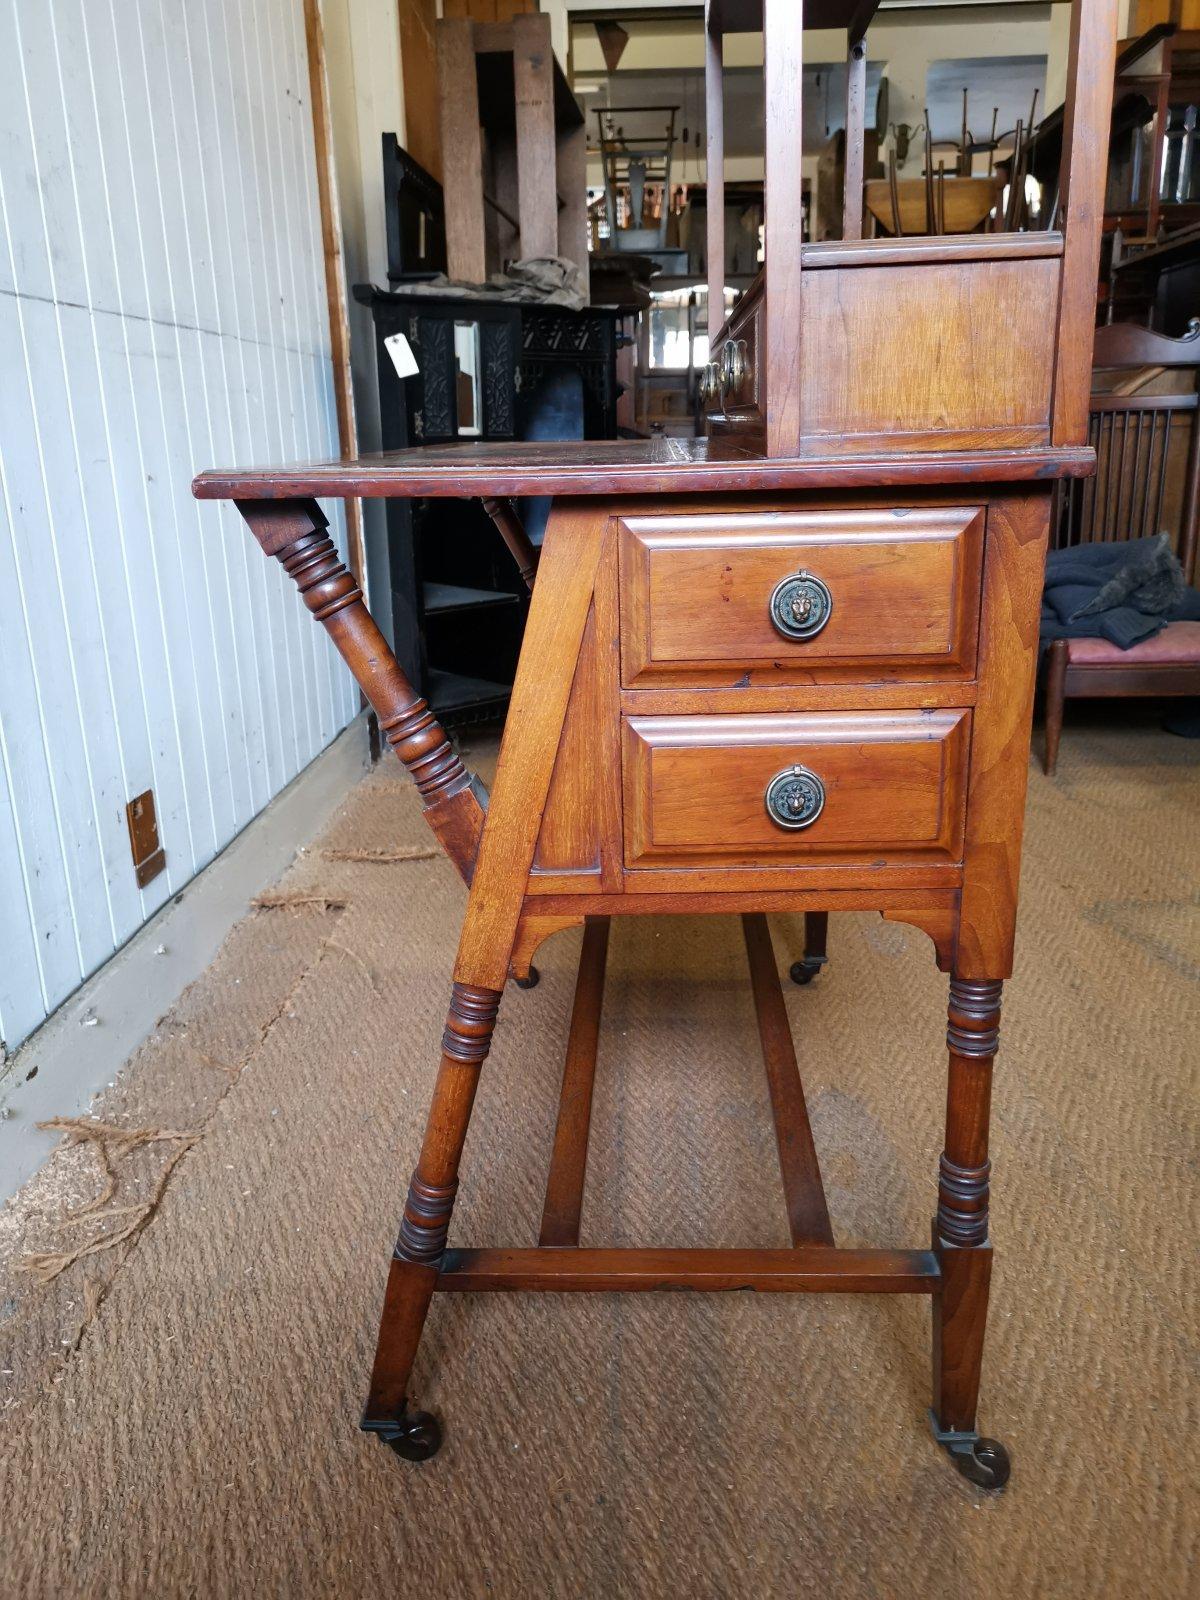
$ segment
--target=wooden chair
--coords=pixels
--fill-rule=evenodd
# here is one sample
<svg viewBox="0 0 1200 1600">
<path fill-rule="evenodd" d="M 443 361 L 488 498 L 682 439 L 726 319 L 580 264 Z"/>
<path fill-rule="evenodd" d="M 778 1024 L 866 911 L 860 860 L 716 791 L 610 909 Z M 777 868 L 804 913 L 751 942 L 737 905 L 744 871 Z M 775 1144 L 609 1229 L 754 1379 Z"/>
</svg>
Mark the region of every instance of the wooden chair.
<svg viewBox="0 0 1200 1600">
<path fill-rule="evenodd" d="M 1053 548 L 1144 537 L 1168 529 L 1177 534 L 1174 544 L 1188 582 L 1195 583 L 1200 489 L 1200 428 L 1197 424 L 1198 395 L 1194 390 L 1182 394 L 1093 393 L 1088 438 L 1098 452 L 1097 477 L 1067 486 L 1061 496 L 1052 536 Z M 1056 767 L 1067 697 L 1200 696 L 1200 622 L 1177 621 L 1127 651 L 1096 638 L 1054 640 L 1048 655 L 1045 772 L 1052 776 Z M 1200 370 L 1200 324 L 1198 320 L 1184 338 L 1172 339 L 1131 324 L 1117 324 L 1097 330 L 1093 371 Z M 1179 460 L 1183 461 L 1182 485 L 1177 481 Z M 1176 447 L 1187 436 L 1186 454 Z"/>
</svg>

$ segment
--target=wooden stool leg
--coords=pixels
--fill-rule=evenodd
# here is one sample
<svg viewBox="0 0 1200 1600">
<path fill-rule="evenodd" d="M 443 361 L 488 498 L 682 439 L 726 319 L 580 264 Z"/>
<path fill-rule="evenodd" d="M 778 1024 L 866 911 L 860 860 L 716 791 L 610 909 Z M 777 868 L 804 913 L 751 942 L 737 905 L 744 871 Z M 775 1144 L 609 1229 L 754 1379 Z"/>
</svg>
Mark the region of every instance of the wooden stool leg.
<svg viewBox="0 0 1200 1600">
<path fill-rule="evenodd" d="M 942 1284 L 933 1301 L 933 1407 L 931 1418 L 935 1438 L 945 1446 L 962 1474 L 981 1487 L 998 1489 L 1007 1481 L 1010 1469 L 1007 1451 L 995 1440 L 981 1439 L 976 1430 L 976 1414 L 986 1323 L 991 1267 L 988 1218 L 990 1164 L 988 1150 L 992 1069 L 998 1042 L 1002 982 L 951 979 L 948 1040 L 949 1066 L 945 1145 L 939 1169 L 939 1207 L 933 1227 L 933 1246 L 941 1268 Z"/>
<path fill-rule="evenodd" d="M 803 959 L 791 966 L 789 974 L 793 982 L 802 986 L 811 983 L 827 961 L 828 912 L 817 911 L 805 913 L 805 953 Z"/>
<path fill-rule="evenodd" d="M 408 1410 L 406 1391 L 444 1252 L 458 1181 L 458 1170 L 481 1068 L 489 1050 L 500 1001 L 499 991 L 455 983 L 443 1039 L 443 1052 L 419 1160 L 412 1179 L 389 1274 L 371 1383 L 362 1425 L 406 1459 L 426 1460 L 440 1445 L 440 1430 L 432 1416 Z"/>
<path fill-rule="evenodd" d="M 1047 775 L 1054 775 L 1056 768 L 1063 726 L 1068 652 L 1068 641 L 1060 639 L 1051 644 L 1049 655 L 1045 715 L 1045 755 L 1044 770 Z"/>
</svg>

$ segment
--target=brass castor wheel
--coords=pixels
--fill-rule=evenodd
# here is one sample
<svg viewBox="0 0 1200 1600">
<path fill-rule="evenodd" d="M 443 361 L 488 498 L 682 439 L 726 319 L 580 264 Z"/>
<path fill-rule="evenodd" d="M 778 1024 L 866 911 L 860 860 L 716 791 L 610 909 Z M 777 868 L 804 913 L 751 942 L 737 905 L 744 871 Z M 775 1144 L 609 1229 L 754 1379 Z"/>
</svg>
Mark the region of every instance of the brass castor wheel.
<svg viewBox="0 0 1200 1600">
<path fill-rule="evenodd" d="M 383 1444 L 403 1459 L 416 1462 L 426 1461 L 437 1453 L 442 1443 L 442 1431 L 439 1421 L 431 1414 L 417 1410 L 410 1410 L 406 1407 L 399 1418 L 392 1422 L 373 1425 L 370 1431 L 374 1432 Z"/>
<path fill-rule="evenodd" d="M 535 966 L 531 966 L 527 977 L 523 978 L 519 977 L 514 980 L 517 986 L 524 990 L 530 990 L 536 987 L 540 981 L 540 972 Z"/>
<path fill-rule="evenodd" d="M 800 986 L 805 986 L 811 983 L 826 963 L 826 957 L 805 957 L 804 959 L 793 963 L 789 970 L 789 975 L 792 982 Z"/>
<path fill-rule="evenodd" d="M 941 1430 L 931 1411 L 930 1418 L 934 1438 L 947 1452 L 960 1474 L 974 1485 L 989 1491 L 1000 1491 L 1008 1483 L 1011 1472 L 1011 1461 L 1006 1447 L 997 1440 L 981 1436 L 975 1432 L 950 1432 Z"/>
</svg>

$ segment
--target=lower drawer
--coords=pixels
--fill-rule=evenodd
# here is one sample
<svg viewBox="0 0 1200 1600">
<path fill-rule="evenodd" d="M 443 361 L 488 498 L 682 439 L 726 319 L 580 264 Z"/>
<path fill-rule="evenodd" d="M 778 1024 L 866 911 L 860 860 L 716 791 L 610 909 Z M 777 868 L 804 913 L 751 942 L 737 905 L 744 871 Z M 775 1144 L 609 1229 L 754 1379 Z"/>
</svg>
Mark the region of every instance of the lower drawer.
<svg viewBox="0 0 1200 1600">
<path fill-rule="evenodd" d="M 916 861 L 961 861 L 970 711 L 946 710 L 771 715 L 627 717 L 623 729 L 625 866 L 782 866 L 807 863 L 881 866 Z"/>
</svg>

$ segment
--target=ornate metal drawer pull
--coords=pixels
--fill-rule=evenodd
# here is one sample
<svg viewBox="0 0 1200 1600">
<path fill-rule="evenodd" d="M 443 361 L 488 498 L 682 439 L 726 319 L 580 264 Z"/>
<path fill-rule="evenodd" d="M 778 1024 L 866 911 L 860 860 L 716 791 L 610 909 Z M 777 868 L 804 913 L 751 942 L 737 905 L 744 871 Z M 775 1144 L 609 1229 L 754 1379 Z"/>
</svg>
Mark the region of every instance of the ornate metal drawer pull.
<svg viewBox="0 0 1200 1600">
<path fill-rule="evenodd" d="M 787 638 L 807 641 L 820 633 L 830 619 L 833 607 L 832 593 L 822 580 L 804 569 L 781 581 L 772 593 L 769 610 L 772 622 L 776 629 Z"/>
<path fill-rule="evenodd" d="M 810 827 L 817 819 L 825 806 L 826 792 L 820 777 L 802 765 L 796 765 L 777 774 L 768 784 L 765 794 L 766 809 L 773 821 L 781 827 L 790 830 L 798 830 Z"/>
<path fill-rule="evenodd" d="M 719 376 L 720 392 L 725 399 L 737 398 L 743 389 L 749 374 L 748 344 L 743 340 L 730 340 L 724 346 L 721 355 Z"/>
</svg>

